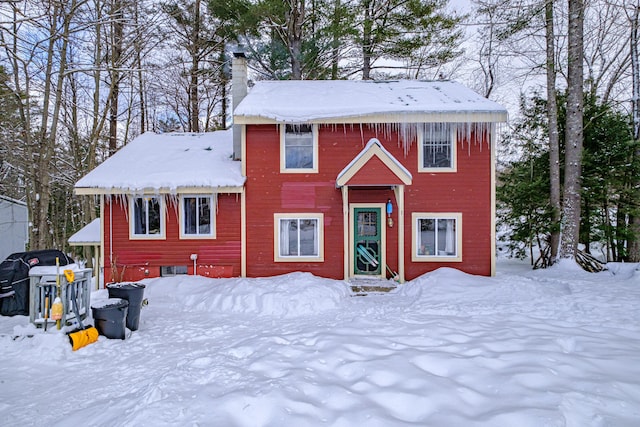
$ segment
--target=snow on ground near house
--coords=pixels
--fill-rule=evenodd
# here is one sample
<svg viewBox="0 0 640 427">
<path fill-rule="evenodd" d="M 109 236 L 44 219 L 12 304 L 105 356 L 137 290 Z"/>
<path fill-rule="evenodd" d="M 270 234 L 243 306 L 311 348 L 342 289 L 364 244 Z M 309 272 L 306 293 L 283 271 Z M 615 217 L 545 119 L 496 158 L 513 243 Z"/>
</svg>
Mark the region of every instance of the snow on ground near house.
<svg viewBox="0 0 640 427">
<path fill-rule="evenodd" d="M 478 121 L 506 121 L 508 111 L 502 106 L 485 98 L 463 85 L 453 81 L 421 81 L 409 80 L 387 81 L 320 80 L 282 81 L 258 81 L 234 111 L 234 117 L 263 117 L 282 122 L 298 122 L 347 117 L 351 118 L 382 114 L 390 116 L 410 113 L 440 115 L 447 115 L 449 121 L 455 122 Z"/>
<path fill-rule="evenodd" d="M 149 305 L 142 309 L 140 327 L 125 340 L 100 339 L 74 353 L 61 332 L 32 330 L 26 317 L 0 318 L 0 353 L 0 417 L 4 426 L 166 426 L 170 425 L 261 426 L 637 426 L 640 421 L 640 276 L 634 265 L 613 265 L 611 271 L 591 275 L 565 264 L 546 271 L 530 271 L 527 264 L 501 260 L 496 278 L 475 277 L 450 269 L 441 269 L 403 285 L 391 294 L 355 297 L 344 283 L 298 273 L 266 279 L 209 279 L 185 276 L 144 281 Z M 94 301 L 107 296 L 103 289 L 92 294 Z"/>
<path fill-rule="evenodd" d="M 232 160 L 233 148 L 232 129 L 206 133 L 174 133 L 158 134 L 147 132 L 139 136 L 123 147 L 111 157 L 87 174 L 76 183 L 75 188 L 99 188 L 105 190 L 117 189 L 136 192 L 146 189 L 167 189 L 173 191 L 181 187 L 234 187 L 243 186 L 245 179 L 241 174 L 240 162 Z"/>
</svg>

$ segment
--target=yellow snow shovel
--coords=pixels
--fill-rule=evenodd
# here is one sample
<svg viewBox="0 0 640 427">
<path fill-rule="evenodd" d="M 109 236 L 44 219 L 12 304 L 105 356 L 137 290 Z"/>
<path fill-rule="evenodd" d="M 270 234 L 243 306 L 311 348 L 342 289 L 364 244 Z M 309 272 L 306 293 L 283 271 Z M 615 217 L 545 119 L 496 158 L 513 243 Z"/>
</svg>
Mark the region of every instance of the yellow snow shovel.
<svg viewBox="0 0 640 427">
<path fill-rule="evenodd" d="M 75 317 L 78 323 L 78 329 L 72 331 L 67 334 L 72 346 L 72 350 L 75 351 L 98 340 L 99 333 L 97 329 L 91 325 L 84 327 L 80 316 L 78 308 L 76 291 L 75 276 L 73 270 L 64 270 L 65 276 L 70 285 L 70 289 L 72 305 Z"/>
</svg>

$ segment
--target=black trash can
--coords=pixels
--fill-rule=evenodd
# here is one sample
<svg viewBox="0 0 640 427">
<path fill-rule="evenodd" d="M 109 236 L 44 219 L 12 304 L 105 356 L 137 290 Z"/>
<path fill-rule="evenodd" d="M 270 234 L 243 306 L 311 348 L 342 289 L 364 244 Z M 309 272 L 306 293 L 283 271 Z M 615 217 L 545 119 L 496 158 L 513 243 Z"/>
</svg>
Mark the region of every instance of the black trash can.
<svg viewBox="0 0 640 427">
<path fill-rule="evenodd" d="M 99 334 L 111 339 L 125 339 L 125 323 L 129 303 L 125 300 L 121 299 L 110 298 L 92 305 L 92 314 Z"/>
<path fill-rule="evenodd" d="M 128 311 L 126 319 L 126 327 L 132 331 L 138 330 L 140 314 L 144 293 L 145 285 L 138 283 L 113 283 L 107 285 L 109 298 L 121 298 L 127 300 L 129 303 Z"/>
</svg>

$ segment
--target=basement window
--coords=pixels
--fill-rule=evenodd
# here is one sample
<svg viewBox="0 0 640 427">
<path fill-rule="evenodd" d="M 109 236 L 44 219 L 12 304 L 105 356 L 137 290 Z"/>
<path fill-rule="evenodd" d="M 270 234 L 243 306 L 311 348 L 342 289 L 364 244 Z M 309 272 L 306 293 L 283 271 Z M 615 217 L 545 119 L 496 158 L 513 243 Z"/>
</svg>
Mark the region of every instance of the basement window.
<svg viewBox="0 0 640 427">
<path fill-rule="evenodd" d="M 187 273 L 187 266 L 161 266 L 160 269 L 160 273 L 161 277 L 167 277 L 179 275 L 186 275 Z"/>
</svg>

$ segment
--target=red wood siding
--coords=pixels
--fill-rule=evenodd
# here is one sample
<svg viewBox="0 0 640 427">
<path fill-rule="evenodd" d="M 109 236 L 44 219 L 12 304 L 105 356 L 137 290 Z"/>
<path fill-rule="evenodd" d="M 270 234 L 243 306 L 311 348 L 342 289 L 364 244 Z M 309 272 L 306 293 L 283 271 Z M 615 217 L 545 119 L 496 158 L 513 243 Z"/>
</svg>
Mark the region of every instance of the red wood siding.
<svg viewBox="0 0 640 427">
<path fill-rule="evenodd" d="M 491 266 L 490 150 L 486 142 L 469 144 L 465 141 L 457 141 L 457 173 L 418 173 L 417 146 L 414 141 L 406 155 L 397 134 L 386 130 L 378 132 L 373 127 L 353 125 L 321 126 L 319 132 L 319 173 L 301 174 L 281 174 L 278 126 L 273 125 L 248 125 L 246 135 L 247 141 L 245 155 L 247 175 L 246 193 L 247 211 L 247 276 L 270 276 L 295 271 L 308 271 L 320 276 L 340 279 L 343 275 L 343 228 L 341 191 L 334 186 L 338 174 L 364 147 L 371 138 L 378 138 L 386 149 L 408 169 L 413 176 L 413 185 L 405 187 L 405 272 L 408 280 L 443 266 L 458 268 L 469 273 L 489 275 Z M 463 262 L 411 263 L 411 247 L 413 228 L 411 217 L 412 212 L 461 212 L 463 227 Z M 325 242 L 324 263 L 274 263 L 273 213 L 323 213 L 325 223 L 324 236 Z M 390 197 L 394 206 L 393 220 L 397 224 L 397 204 L 393 192 L 388 188 L 367 188 L 351 188 L 349 195 L 350 203 L 385 203 Z M 398 227 L 387 228 L 387 261 L 392 270 L 397 270 Z M 361 175 L 357 175 L 362 184 L 379 182 L 380 176 L 367 176 L 379 173 L 379 168 L 364 168 Z"/>
<path fill-rule="evenodd" d="M 402 180 L 381 161 L 377 156 L 373 156 L 347 183 L 349 186 L 360 185 L 377 185 L 382 184 L 395 185 L 399 185 L 403 184 Z"/>
<path fill-rule="evenodd" d="M 161 266 L 187 266 L 189 274 L 193 274 L 193 262 L 190 258 L 190 254 L 197 254 L 197 270 L 200 275 L 215 277 L 230 275 L 240 276 L 240 195 L 230 194 L 220 194 L 218 198 L 216 220 L 216 239 L 179 239 L 178 205 L 168 202 L 166 211 L 166 238 L 162 240 L 129 240 L 129 217 L 126 205 L 118 198 L 111 199 L 111 206 L 107 202 L 104 209 L 105 255 L 105 283 L 117 280 L 133 281 L 148 277 L 159 277 Z M 118 267 L 118 277 L 114 277 L 111 259 Z M 113 225 L 111 225 L 110 212 L 113 212 Z M 113 234 L 110 239 L 109 233 L 112 228 Z M 109 247 L 112 240 L 113 248 Z"/>
<path fill-rule="evenodd" d="M 405 187 L 405 229 L 408 235 L 405 241 L 406 267 L 406 278 L 413 278 L 440 267 L 448 267 L 457 268 L 470 274 L 491 275 L 491 165 L 490 167 L 491 155 L 488 144 L 479 142 L 470 144 L 464 141 L 457 144 L 457 173 L 416 173 L 417 160 L 410 162 L 415 165 L 410 169 L 414 177 L 413 185 Z M 414 226 L 411 222 L 412 212 L 462 212 L 462 262 L 423 262 L 411 263 L 411 246 Z M 416 156 L 418 150 L 412 150 L 412 155 Z"/>
</svg>

